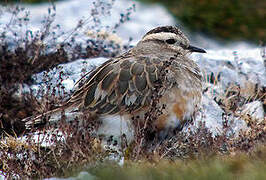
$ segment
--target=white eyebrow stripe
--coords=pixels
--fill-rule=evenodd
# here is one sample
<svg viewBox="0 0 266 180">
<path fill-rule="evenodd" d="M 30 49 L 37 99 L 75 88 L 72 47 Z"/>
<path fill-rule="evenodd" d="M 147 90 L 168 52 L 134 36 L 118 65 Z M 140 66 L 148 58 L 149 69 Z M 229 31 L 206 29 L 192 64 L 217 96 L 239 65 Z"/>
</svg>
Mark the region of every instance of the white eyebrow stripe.
<svg viewBox="0 0 266 180">
<path fill-rule="evenodd" d="M 176 39 L 177 35 L 175 33 L 165 32 L 160 32 L 162 33 L 158 33 L 150 34 L 146 35 L 142 40 L 143 41 L 153 39 L 166 40 L 172 38 Z"/>
</svg>

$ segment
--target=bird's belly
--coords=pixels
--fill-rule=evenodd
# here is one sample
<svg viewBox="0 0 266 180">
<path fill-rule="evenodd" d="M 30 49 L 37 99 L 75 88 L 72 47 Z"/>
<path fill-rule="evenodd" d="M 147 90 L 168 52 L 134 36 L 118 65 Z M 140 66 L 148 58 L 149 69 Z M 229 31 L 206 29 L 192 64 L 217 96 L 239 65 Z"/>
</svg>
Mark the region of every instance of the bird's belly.
<svg viewBox="0 0 266 180">
<path fill-rule="evenodd" d="M 163 111 L 161 117 L 160 115 L 156 121 L 156 126 L 158 130 L 159 130 L 176 129 L 174 128 L 182 129 L 183 126 L 187 121 L 192 119 L 195 113 L 200 105 L 201 101 L 201 91 L 199 90 L 187 91 L 183 91 L 177 88 L 173 88 L 169 93 L 167 93 L 161 98 L 160 103 L 166 107 Z"/>
<path fill-rule="evenodd" d="M 156 118 L 154 118 L 154 124 L 151 128 L 155 127 L 158 132 L 163 132 L 163 137 L 164 136 L 176 128 L 181 130 L 184 124 L 193 117 L 195 111 L 197 111 L 197 107 L 200 105 L 201 99 L 201 91 L 192 91 L 186 92 L 176 88 L 177 89 L 173 88 L 161 98 L 159 99 L 159 109 L 157 110 L 163 112 Z M 119 136 L 125 134 L 130 143 L 133 139 L 134 133 L 136 126 L 144 127 L 145 121 L 147 117 L 147 113 L 150 112 L 148 107 L 142 109 L 135 112 L 129 113 L 125 113 L 113 115 L 105 115 L 100 117 L 102 124 L 98 131 L 99 134 Z M 162 109 L 163 105 L 166 107 Z"/>
</svg>

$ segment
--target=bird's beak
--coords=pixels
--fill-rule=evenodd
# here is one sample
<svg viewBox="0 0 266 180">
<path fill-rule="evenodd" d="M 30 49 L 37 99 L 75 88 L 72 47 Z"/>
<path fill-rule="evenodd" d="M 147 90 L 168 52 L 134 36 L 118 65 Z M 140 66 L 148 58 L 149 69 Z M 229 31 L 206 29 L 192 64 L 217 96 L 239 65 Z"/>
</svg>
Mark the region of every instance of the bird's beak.
<svg viewBox="0 0 266 180">
<path fill-rule="evenodd" d="M 193 46 L 190 45 L 187 49 L 191 52 L 205 53 L 207 52 L 203 49 Z"/>
</svg>

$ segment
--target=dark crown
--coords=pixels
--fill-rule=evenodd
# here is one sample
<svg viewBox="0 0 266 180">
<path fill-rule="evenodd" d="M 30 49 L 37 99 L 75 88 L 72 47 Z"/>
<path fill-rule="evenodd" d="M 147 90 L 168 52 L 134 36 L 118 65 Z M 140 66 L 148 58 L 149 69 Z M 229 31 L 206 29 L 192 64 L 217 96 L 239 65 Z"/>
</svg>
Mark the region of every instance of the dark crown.
<svg viewBox="0 0 266 180">
<path fill-rule="evenodd" d="M 177 28 L 178 27 L 172 26 L 160 26 L 162 27 L 158 27 L 149 31 L 150 32 L 147 32 L 145 36 L 151 34 L 164 32 L 175 33 L 175 34 L 183 36 L 183 35 L 182 31 Z"/>
</svg>

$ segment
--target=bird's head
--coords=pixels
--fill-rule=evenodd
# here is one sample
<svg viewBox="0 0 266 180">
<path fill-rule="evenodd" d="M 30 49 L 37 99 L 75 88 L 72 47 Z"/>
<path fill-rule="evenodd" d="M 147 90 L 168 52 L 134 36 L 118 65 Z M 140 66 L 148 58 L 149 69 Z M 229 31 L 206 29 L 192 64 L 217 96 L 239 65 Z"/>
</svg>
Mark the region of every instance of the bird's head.
<svg viewBox="0 0 266 180">
<path fill-rule="evenodd" d="M 141 51 L 149 53 L 166 53 L 168 52 L 175 53 L 183 55 L 194 52 L 202 53 L 206 53 L 206 51 L 200 48 L 190 45 L 190 43 L 188 39 L 183 33 L 183 32 L 176 27 L 174 26 L 162 26 L 151 30 L 145 34 L 141 41 L 136 45 L 138 46 Z"/>
</svg>

